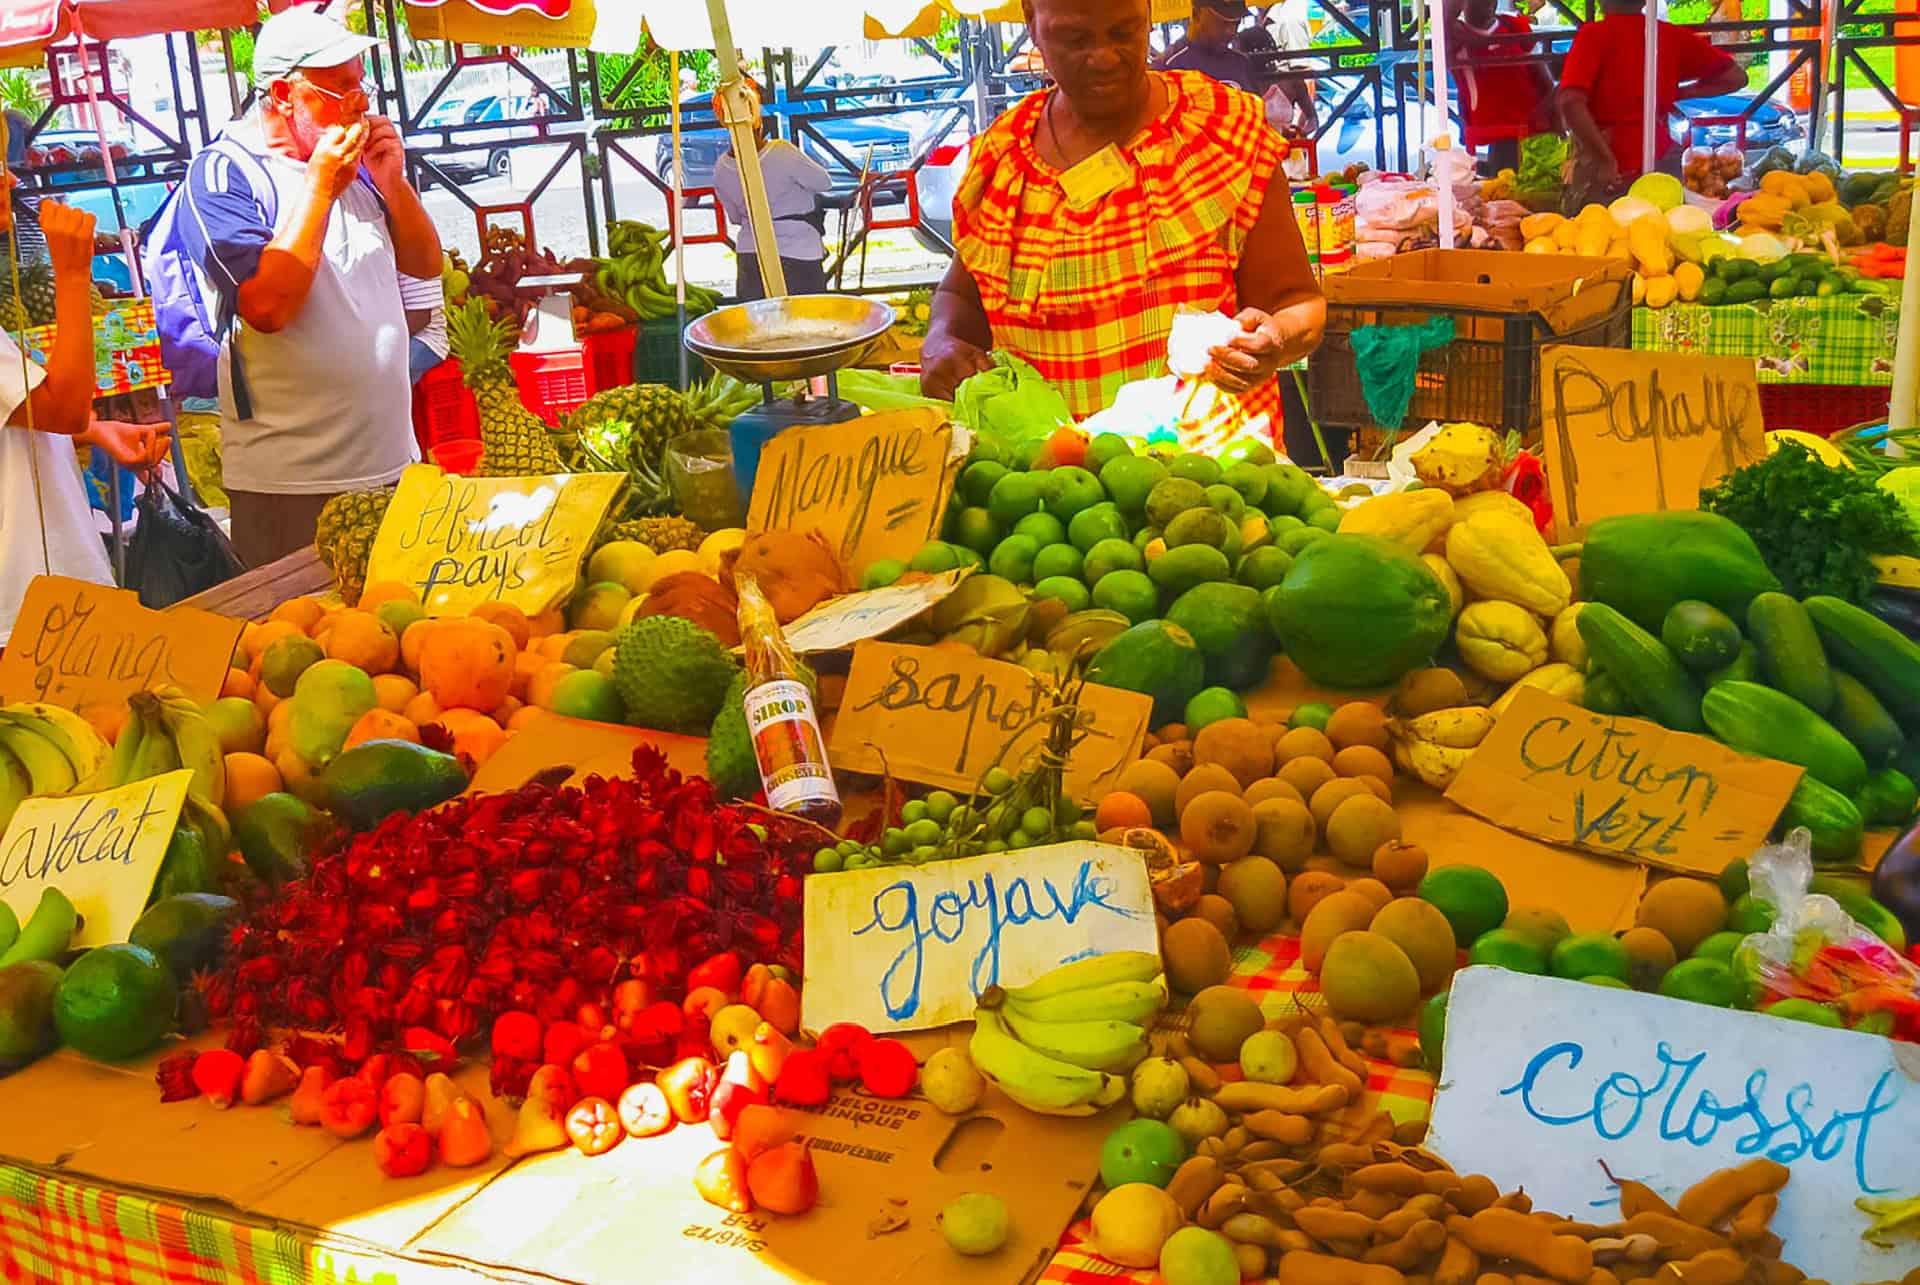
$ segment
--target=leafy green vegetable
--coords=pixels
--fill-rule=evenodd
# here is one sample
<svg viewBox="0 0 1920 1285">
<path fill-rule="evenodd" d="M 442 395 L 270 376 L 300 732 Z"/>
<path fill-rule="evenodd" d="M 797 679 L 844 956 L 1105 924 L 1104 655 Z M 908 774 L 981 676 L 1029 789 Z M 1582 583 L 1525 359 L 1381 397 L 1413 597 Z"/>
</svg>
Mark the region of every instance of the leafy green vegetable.
<svg viewBox="0 0 1920 1285">
<path fill-rule="evenodd" d="M 1876 486 L 1872 478 L 1849 469 L 1829 467 L 1800 445 L 1786 441 L 1766 459 L 1732 473 L 1715 486 L 1701 491 L 1701 507 L 1730 519 L 1749 531 L 1769 568 L 1796 599 L 1824 593 L 1863 605 L 1877 578 L 1873 555 L 1920 555 L 1920 536 L 1897 498 Z"/>
<path fill-rule="evenodd" d="M 1020 358 L 996 351 L 993 355 L 994 367 L 964 380 L 955 391 L 953 419 L 978 433 L 994 434 L 1009 442 L 1020 442 L 1048 435 L 1060 426 L 1073 423 L 1073 416 L 1063 397 L 1032 366 Z"/>
</svg>

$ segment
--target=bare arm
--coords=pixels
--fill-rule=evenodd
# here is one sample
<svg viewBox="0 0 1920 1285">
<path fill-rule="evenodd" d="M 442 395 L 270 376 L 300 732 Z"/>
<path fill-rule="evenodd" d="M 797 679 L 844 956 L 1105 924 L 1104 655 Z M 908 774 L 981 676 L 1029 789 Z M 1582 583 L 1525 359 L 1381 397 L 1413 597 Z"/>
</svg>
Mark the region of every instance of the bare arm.
<svg viewBox="0 0 1920 1285">
<path fill-rule="evenodd" d="M 348 129 L 331 128 L 308 162 L 307 186 L 295 214 L 262 251 L 254 274 L 240 285 L 237 295 L 238 314 L 250 327 L 267 334 L 282 330 L 297 316 L 312 285 L 321 255 L 332 204 L 354 179 L 366 139 L 366 126 L 357 124 Z M 439 266 L 437 258 L 428 272 L 411 271 L 410 276 L 438 276 Z"/>
<path fill-rule="evenodd" d="M 431 279 L 438 276 L 443 256 L 438 231 L 420 199 L 406 178 L 404 145 L 391 121 L 383 117 L 366 117 L 367 136 L 365 160 L 369 174 L 387 205 L 388 223 L 398 269 L 409 276 Z"/>
<path fill-rule="evenodd" d="M 417 335 L 429 325 L 432 315 L 432 309 L 406 309 L 405 314 L 409 335 Z"/>
<path fill-rule="evenodd" d="M 1738 64 L 1730 62 L 1713 74 L 1682 84 L 1679 88 L 1678 97 L 1683 99 L 1709 97 L 1740 92 L 1746 88 L 1748 81 L 1746 73 Z"/>
<path fill-rule="evenodd" d="M 963 263 L 956 257 L 933 298 L 928 332 L 922 347 L 922 394 L 933 398 L 951 399 L 957 386 L 969 376 L 991 367 L 992 333 L 977 284 Z"/>
<path fill-rule="evenodd" d="M 1563 88 L 1558 91 L 1557 102 L 1562 122 L 1582 151 L 1597 164 L 1614 167 L 1617 174 L 1617 164 L 1613 158 L 1610 143 L 1592 115 L 1588 90 Z"/>
<path fill-rule="evenodd" d="M 1236 278 L 1243 334 L 1214 352 L 1213 381 L 1232 392 L 1243 392 L 1270 379 L 1280 367 L 1299 361 L 1320 346 L 1326 319 L 1325 298 L 1314 276 L 1294 217 L 1285 178 L 1276 171 L 1270 175 L 1262 210 L 1243 247 Z"/>
<path fill-rule="evenodd" d="M 95 221 L 92 215 L 49 200 L 41 204 L 39 215 L 55 271 L 55 336 L 43 378 L 7 420 L 7 424 L 70 437 L 84 436 L 91 422 L 95 382 L 90 268 Z"/>
</svg>

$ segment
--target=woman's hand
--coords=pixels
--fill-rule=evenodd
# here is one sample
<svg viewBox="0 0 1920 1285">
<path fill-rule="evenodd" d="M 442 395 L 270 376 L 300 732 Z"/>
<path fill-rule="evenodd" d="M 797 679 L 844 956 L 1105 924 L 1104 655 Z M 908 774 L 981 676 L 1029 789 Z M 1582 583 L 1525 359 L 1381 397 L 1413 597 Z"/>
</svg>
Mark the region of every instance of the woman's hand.
<svg viewBox="0 0 1920 1285">
<path fill-rule="evenodd" d="M 1285 356 L 1286 338 L 1282 335 L 1279 319 L 1258 309 L 1248 308 L 1241 311 L 1236 318 L 1243 331 L 1226 345 L 1211 350 L 1212 363 L 1207 377 L 1224 390 L 1236 394 L 1243 394 L 1274 378 Z"/>
<path fill-rule="evenodd" d="M 943 400 L 952 400 L 959 385 L 973 375 L 992 369 L 993 363 L 990 353 L 967 341 L 948 335 L 930 333 L 923 344 L 921 356 L 921 391 L 923 396 Z"/>
<path fill-rule="evenodd" d="M 82 436 L 82 440 L 103 450 L 118 463 L 143 478 L 147 477 L 167 455 L 171 445 L 169 427 L 165 424 L 141 424 L 95 419 Z"/>
</svg>

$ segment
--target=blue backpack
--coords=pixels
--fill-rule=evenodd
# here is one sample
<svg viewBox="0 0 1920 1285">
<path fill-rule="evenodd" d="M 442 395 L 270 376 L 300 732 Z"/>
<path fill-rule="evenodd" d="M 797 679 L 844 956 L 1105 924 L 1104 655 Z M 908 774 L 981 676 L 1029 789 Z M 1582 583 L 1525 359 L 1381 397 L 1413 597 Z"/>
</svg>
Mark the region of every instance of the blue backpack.
<svg viewBox="0 0 1920 1285">
<path fill-rule="evenodd" d="M 171 193 L 152 221 L 141 263 L 155 312 L 163 361 L 173 378 L 172 397 L 217 399 L 220 351 L 234 324 L 238 281 L 223 290 L 207 277 L 209 233 L 193 201 L 191 171 Z M 267 228 L 275 226 L 278 194 L 260 158 L 222 134 L 192 164 L 230 165 L 247 184 Z M 237 350 L 232 355 L 232 384 L 236 410 L 243 421 L 252 417 Z"/>
</svg>

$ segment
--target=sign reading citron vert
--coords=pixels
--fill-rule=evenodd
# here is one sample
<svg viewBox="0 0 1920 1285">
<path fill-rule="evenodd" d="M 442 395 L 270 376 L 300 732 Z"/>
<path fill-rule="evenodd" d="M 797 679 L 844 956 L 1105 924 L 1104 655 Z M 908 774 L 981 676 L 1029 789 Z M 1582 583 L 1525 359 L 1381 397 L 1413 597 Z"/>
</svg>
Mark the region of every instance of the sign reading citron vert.
<svg viewBox="0 0 1920 1285">
<path fill-rule="evenodd" d="M 463 615 L 486 602 L 507 602 L 532 617 L 560 604 L 572 591 L 594 536 L 626 479 L 620 474 L 600 473 L 548 476 L 483 478 L 448 474 L 431 465 L 414 465 L 403 473 L 370 553 L 368 583 L 401 582 L 415 589 L 429 615 Z"/>
</svg>

